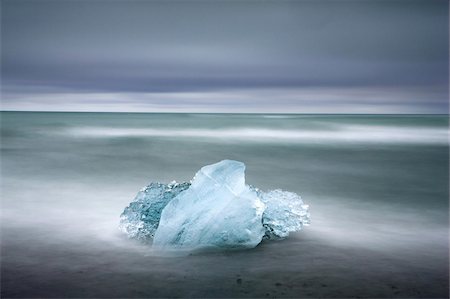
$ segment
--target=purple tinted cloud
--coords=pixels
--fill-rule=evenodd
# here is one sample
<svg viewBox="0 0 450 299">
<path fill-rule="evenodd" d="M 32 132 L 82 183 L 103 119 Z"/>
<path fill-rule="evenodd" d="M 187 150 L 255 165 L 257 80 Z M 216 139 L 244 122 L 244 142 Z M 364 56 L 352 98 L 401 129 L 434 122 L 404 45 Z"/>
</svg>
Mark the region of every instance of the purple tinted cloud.
<svg viewBox="0 0 450 299">
<path fill-rule="evenodd" d="M 2 94 L 9 108 L 31 94 L 37 99 L 39 94 L 126 93 L 209 93 L 232 94 L 236 90 L 261 94 L 258 90 L 304 90 L 323 88 L 322 97 L 316 97 L 316 102 L 297 100 L 284 104 L 272 99 L 272 106 L 285 105 L 287 111 L 297 104 L 299 109 L 312 105 L 328 110 L 345 103 L 344 97 L 327 96 L 326 90 L 368 89 L 366 94 L 380 93 L 386 96 L 387 100 L 378 99 L 380 107 L 385 107 L 386 101 L 407 111 L 448 113 L 448 2 L 439 0 L 421 1 L 234 1 L 213 2 L 207 1 L 183 2 L 137 1 L 60 1 L 4 0 L 2 4 Z M 241 102 L 221 97 L 222 105 L 217 105 L 218 98 L 209 104 L 215 109 L 219 106 L 240 105 L 251 110 L 251 102 Z M 362 95 L 356 105 L 375 105 L 374 98 Z M 155 104 L 156 97 L 140 97 L 143 106 Z M 177 97 L 167 97 L 165 107 L 177 107 Z M 411 96 L 409 100 L 394 98 L 402 90 Z M 76 105 L 89 105 L 89 100 L 77 101 Z M 397 91 L 389 96 L 390 89 Z M 409 92 L 413 87 L 417 92 Z"/>
</svg>

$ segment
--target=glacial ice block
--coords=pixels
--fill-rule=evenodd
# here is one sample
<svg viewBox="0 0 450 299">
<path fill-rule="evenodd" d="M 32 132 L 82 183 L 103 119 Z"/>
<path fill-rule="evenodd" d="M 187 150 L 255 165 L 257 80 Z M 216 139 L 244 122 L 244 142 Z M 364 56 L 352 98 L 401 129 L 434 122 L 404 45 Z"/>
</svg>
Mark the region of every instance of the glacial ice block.
<svg viewBox="0 0 450 299">
<path fill-rule="evenodd" d="M 224 160 L 218 163 L 206 166 L 200 169 L 190 183 L 177 183 L 173 182 L 169 184 L 152 183 L 138 193 L 134 200 L 121 214 L 120 229 L 131 238 L 146 241 L 153 240 L 153 246 L 162 249 L 176 249 L 191 250 L 208 247 L 217 248 L 249 248 L 254 247 L 264 239 L 274 240 L 287 237 L 290 232 L 301 230 L 303 226 L 310 224 L 309 208 L 296 193 L 279 190 L 273 190 L 266 192 L 245 184 L 245 165 L 239 161 Z"/>
<path fill-rule="evenodd" d="M 244 176 L 245 164 L 235 161 L 225 160 L 218 163 L 203 167 L 195 176 L 190 187 L 169 202 L 163 210 L 158 228 L 155 233 L 153 245 L 157 247 L 163 247 L 195 249 L 205 247 L 254 247 L 261 242 L 265 232 L 262 222 L 262 215 L 266 207 L 254 191 L 246 185 Z"/>
</svg>

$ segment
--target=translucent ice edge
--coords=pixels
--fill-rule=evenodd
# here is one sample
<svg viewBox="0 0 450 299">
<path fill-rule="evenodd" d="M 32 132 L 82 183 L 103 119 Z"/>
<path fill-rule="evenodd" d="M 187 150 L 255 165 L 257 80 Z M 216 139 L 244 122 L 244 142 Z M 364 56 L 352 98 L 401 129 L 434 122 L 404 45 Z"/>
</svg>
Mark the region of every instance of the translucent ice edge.
<svg viewBox="0 0 450 299">
<path fill-rule="evenodd" d="M 256 246 L 264 239 L 269 240 L 287 238 L 291 232 L 299 231 L 310 223 L 309 208 L 297 194 L 277 189 L 264 192 L 254 187 L 245 184 L 245 165 L 241 162 L 230 160 L 224 160 L 217 163 L 202 167 L 196 174 L 190 183 L 179 183 L 173 182 L 168 184 L 152 183 L 141 190 L 121 215 L 119 228 L 131 238 L 151 243 L 156 249 L 192 251 L 200 249 L 215 249 L 252 248 Z"/>
</svg>

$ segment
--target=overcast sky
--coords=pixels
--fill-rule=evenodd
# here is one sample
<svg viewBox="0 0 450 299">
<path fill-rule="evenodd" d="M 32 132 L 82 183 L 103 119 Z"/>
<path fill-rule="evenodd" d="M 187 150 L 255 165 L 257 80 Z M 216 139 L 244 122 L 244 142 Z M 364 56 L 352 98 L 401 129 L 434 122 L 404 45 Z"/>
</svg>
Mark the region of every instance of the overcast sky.
<svg viewBox="0 0 450 299">
<path fill-rule="evenodd" d="M 325 1 L 319 0 L 297 1 L 92 1 L 1 0 L 1 38 L 2 110 L 91 111 L 241 112 L 306 113 L 448 113 L 448 12 L 448 0 Z"/>
</svg>

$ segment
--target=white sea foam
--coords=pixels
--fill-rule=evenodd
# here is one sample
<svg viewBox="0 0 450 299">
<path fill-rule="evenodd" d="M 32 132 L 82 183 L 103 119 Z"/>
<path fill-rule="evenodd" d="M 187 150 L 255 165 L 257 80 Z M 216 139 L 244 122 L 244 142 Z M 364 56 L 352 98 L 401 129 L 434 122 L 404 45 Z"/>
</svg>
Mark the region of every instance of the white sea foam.
<svg viewBox="0 0 450 299">
<path fill-rule="evenodd" d="M 285 115 L 264 115 L 261 117 L 266 118 L 281 119 L 295 118 L 295 116 Z"/>
<path fill-rule="evenodd" d="M 69 129 L 64 132 L 65 135 L 76 137 L 107 138 L 141 137 L 178 138 L 194 138 L 206 141 L 251 142 L 274 143 L 278 142 L 283 143 L 376 143 L 403 144 L 448 144 L 448 129 L 441 128 L 411 127 L 379 126 L 347 125 L 343 125 L 326 130 L 324 129 L 279 129 L 263 128 L 241 127 L 221 129 L 173 128 L 132 128 L 78 127 Z"/>
</svg>

